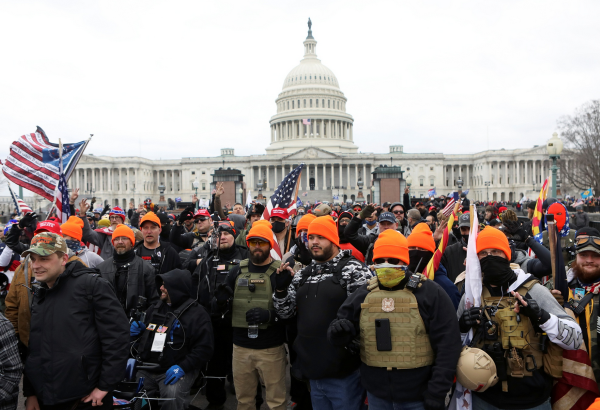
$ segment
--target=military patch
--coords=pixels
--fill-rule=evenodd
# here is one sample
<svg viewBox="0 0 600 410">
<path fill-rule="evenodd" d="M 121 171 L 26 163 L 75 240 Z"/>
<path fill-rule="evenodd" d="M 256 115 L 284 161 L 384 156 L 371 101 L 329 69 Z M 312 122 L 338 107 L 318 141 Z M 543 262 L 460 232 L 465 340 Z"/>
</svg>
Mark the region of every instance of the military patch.
<svg viewBox="0 0 600 410">
<path fill-rule="evenodd" d="M 395 304 L 394 299 L 390 298 L 383 298 L 382 301 L 382 310 L 385 312 L 391 312 L 395 310 Z"/>
<path fill-rule="evenodd" d="M 265 280 L 263 279 L 252 279 L 251 278 L 250 283 L 260 284 L 264 284 L 265 282 Z"/>
</svg>

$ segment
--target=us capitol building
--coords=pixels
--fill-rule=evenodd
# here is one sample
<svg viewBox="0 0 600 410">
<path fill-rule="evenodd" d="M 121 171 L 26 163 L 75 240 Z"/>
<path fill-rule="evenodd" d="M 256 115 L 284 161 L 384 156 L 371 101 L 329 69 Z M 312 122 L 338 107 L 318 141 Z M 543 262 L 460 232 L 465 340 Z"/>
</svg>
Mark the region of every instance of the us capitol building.
<svg viewBox="0 0 600 410">
<path fill-rule="evenodd" d="M 245 202 L 249 189 L 253 197 L 270 197 L 285 175 L 301 163 L 305 163 L 299 194 L 301 200 L 366 201 L 383 202 L 385 195 L 399 199 L 406 183 L 411 184 L 411 196 L 426 197 L 429 189 L 435 188 L 438 195 L 469 188 L 469 198 L 473 200 L 496 200 L 517 201 L 523 197 L 537 197 L 542 182 L 550 173 L 550 163 L 545 146 L 508 150 L 492 150 L 473 154 L 405 153 L 402 146 L 393 141 L 388 153 L 359 153 L 353 138 L 354 117 L 347 111 L 347 100 L 334 73 L 317 58 L 317 42 L 313 36 L 309 19 L 309 32 L 303 43 L 305 57 L 285 77 L 282 89 L 276 100 L 276 113 L 270 119 L 270 142 L 265 155 L 236 156 L 233 148 L 222 148 L 219 157 L 194 157 L 159 161 L 137 157 L 117 157 L 84 155 L 69 182 L 70 188 L 80 187 L 80 195 L 95 196 L 99 203 L 128 207 L 129 202 L 140 204 L 147 196 L 158 202 L 160 191 L 164 191 L 164 198 L 190 200 L 196 189 L 200 199 L 209 199 L 215 181 L 235 181 L 235 193 L 229 192 L 231 202 Z M 396 187 L 388 188 L 379 185 L 379 178 L 397 178 Z"/>
</svg>

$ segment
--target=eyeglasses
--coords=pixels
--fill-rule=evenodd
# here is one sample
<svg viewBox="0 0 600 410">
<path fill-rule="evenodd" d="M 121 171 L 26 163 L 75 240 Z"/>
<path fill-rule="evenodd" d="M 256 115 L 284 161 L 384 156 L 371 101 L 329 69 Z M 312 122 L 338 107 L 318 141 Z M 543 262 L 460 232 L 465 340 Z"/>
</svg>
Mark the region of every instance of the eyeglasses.
<svg viewBox="0 0 600 410">
<path fill-rule="evenodd" d="M 388 263 L 394 265 L 398 265 L 400 264 L 400 260 L 397 258 L 378 258 L 373 260 L 373 262 L 376 264 L 382 264 L 387 262 Z"/>
<path fill-rule="evenodd" d="M 582 248 L 588 245 L 592 245 L 596 248 L 600 249 L 600 238 L 598 237 L 589 236 L 585 235 L 586 236 L 582 235 L 575 238 L 575 242 L 576 248 Z"/>
<path fill-rule="evenodd" d="M 267 247 L 271 244 L 269 242 L 256 239 L 254 239 L 248 241 L 248 245 L 254 247 Z"/>
<path fill-rule="evenodd" d="M 198 218 L 194 221 L 197 223 L 200 223 L 205 221 L 209 219 L 210 218 Z"/>
<path fill-rule="evenodd" d="M 504 254 L 504 252 L 498 249 L 493 249 L 489 250 L 483 250 L 478 253 L 478 257 L 483 258 L 487 256 L 503 256 Z"/>
<path fill-rule="evenodd" d="M 394 214 L 404 214 L 404 211 L 393 211 Z"/>
<path fill-rule="evenodd" d="M 121 217 L 114 215 L 113 216 L 109 216 L 109 220 L 114 221 L 112 220 L 122 219 Z"/>
</svg>

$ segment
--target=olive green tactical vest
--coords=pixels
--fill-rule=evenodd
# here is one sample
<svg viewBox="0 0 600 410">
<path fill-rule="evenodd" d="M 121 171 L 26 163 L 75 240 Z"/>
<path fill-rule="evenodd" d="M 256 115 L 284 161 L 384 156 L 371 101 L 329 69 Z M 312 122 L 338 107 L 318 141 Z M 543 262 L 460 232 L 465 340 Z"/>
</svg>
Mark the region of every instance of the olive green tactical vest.
<svg viewBox="0 0 600 410">
<path fill-rule="evenodd" d="M 388 370 L 397 369 L 410 369 L 432 365 L 434 361 L 434 355 L 424 323 L 420 315 L 416 298 L 412 292 L 406 289 L 394 291 L 381 291 L 378 286 L 377 278 L 373 277 L 368 287 L 370 292 L 361 305 L 360 326 L 360 339 L 361 361 L 371 367 L 384 367 Z M 392 342 L 392 351 L 377 351 L 375 319 L 389 319 Z M 426 280 L 422 276 L 421 281 Z"/>
<path fill-rule="evenodd" d="M 516 299 L 511 296 L 492 297 L 484 285 L 481 298 L 483 306 L 492 306 L 498 309 L 493 316 L 484 310 L 484 320 L 493 322 L 493 328 L 498 334 L 497 340 L 486 340 L 483 336 L 475 346 L 482 349 L 484 344 L 493 344 L 499 341 L 504 349 L 507 363 L 507 375 L 518 378 L 531 376 L 534 369 L 544 369 L 544 354 L 541 349 L 540 339 L 541 335 L 536 332 L 529 318 L 523 314 L 519 315 L 513 310 Z M 524 298 L 527 293 L 538 281 L 534 280 L 519 287 L 516 291 Z M 514 356 L 511 349 L 516 349 L 521 355 Z M 507 391 L 505 385 L 502 390 Z"/>
<path fill-rule="evenodd" d="M 246 312 L 251 309 L 256 308 L 262 308 L 268 310 L 274 310 L 272 296 L 273 292 L 270 279 L 271 274 L 275 272 L 281 264 L 281 261 L 273 261 L 265 273 L 250 273 L 248 267 L 248 261 L 247 259 L 240 262 L 240 268 L 241 272 L 236 279 L 233 302 L 232 315 L 232 327 L 248 328 L 249 324 L 246 320 Z M 269 326 L 267 323 L 259 325 L 259 329 L 265 329 Z M 254 285 L 254 291 L 251 291 L 251 285 Z"/>
</svg>

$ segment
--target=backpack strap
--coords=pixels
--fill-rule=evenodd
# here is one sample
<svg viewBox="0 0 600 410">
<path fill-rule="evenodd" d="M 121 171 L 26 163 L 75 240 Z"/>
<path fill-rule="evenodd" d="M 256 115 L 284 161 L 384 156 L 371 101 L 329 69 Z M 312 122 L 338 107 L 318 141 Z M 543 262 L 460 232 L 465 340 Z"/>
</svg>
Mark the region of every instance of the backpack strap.
<svg viewBox="0 0 600 410">
<path fill-rule="evenodd" d="M 346 256 L 342 257 L 335 267 L 332 273 L 333 275 L 334 281 L 335 283 L 339 283 L 341 287 L 345 290 L 347 289 L 347 283 L 346 279 L 344 279 L 342 275 L 343 269 L 348 263 L 352 258 L 351 254 L 350 256 Z"/>
</svg>

